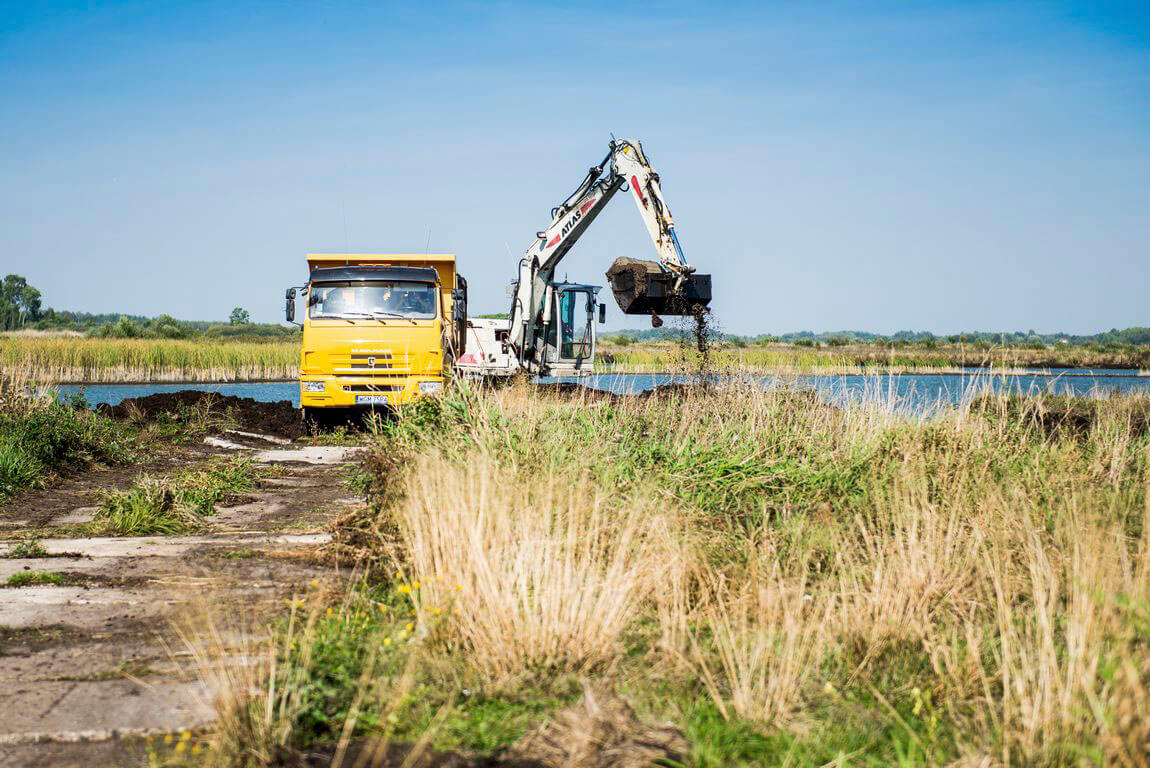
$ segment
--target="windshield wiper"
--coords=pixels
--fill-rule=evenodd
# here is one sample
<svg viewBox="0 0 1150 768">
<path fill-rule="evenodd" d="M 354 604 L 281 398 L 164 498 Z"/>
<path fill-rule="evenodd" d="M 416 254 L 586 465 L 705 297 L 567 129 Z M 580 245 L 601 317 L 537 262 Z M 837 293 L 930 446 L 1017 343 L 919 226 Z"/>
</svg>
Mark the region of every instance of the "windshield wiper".
<svg viewBox="0 0 1150 768">
<path fill-rule="evenodd" d="M 377 319 L 381 317 L 389 317 L 403 319 L 408 319 L 412 324 L 416 324 L 415 318 L 400 313 L 388 312 L 375 310 L 370 314 Z"/>
</svg>

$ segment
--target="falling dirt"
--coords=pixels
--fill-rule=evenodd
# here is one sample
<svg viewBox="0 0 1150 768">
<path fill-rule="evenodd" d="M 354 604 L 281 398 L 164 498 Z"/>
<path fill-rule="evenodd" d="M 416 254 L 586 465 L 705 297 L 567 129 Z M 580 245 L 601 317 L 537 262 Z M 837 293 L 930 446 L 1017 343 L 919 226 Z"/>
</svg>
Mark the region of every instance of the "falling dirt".
<svg viewBox="0 0 1150 768">
<path fill-rule="evenodd" d="M 289 401 L 263 402 L 252 399 L 194 390 L 185 390 L 169 393 L 158 393 L 142 397 L 127 399 L 114 406 L 101 405 L 98 409 L 101 413 L 116 418 L 143 421 L 154 421 L 162 414 L 167 413 L 177 417 L 196 411 L 225 414 L 235 421 L 241 429 L 292 439 L 307 435 L 307 430 L 298 410 Z"/>
<path fill-rule="evenodd" d="M 701 304 L 692 304 L 682 297 L 671 298 L 672 315 L 676 316 L 675 326 L 680 330 L 683 346 L 683 368 L 695 368 L 695 373 L 705 381 L 712 375 L 712 348 L 719 335 L 719 331 L 710 310 Z M 688 342 L 692 340 L 694 349 L 698 354 L 697 359 L 690 359 L 687 353 Z"/>
</svg>

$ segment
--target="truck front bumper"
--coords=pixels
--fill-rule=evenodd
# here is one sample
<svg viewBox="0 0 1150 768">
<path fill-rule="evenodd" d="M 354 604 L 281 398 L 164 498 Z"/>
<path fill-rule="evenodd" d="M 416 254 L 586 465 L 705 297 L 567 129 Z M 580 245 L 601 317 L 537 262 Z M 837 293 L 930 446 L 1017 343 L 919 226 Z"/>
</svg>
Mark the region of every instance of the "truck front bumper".
<svg viewBox="0 0 1150 768">
<path fill-rule="evenodd" d="M 442 393 L 444 386 L 444 377 L 437 376 L 358 377 L 326 375 L 304 375 L 300 381 L 300 405 L 306 408 L 389 407 L 406 405 L 421 397 Z"/>
</svg>

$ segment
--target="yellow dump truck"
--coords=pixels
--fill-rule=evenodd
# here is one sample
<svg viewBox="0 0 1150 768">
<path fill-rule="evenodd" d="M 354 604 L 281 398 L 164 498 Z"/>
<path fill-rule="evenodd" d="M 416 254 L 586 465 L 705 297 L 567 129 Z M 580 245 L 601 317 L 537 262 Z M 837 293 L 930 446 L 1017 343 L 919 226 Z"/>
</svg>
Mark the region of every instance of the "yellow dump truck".
<svg viewBox="0 0 1150 768">
<path fill-rule="evenodd" d="M 441 393 L 456 358 L 464 352 L 466 319 L 466 282 L 457 272 L 454 254 L 362 254 L 326 253 L 307 255 L 309 273 L 306 285 L 286 290 L 286 318 L 295 323 L 297 295 L 303 298 L 302 337 L 300 369 L 300 400 L 305 418 L 319 418 L 337 409 L 403 406 L 419 397 Z"/>
</svg>

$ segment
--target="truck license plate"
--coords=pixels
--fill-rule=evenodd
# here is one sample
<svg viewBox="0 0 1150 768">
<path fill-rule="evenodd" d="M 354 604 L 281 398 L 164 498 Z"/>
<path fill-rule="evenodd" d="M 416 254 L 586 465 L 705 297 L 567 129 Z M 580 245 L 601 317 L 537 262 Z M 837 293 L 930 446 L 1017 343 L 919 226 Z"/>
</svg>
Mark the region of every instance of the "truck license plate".
<svg viewBox="0 0 1150 768">
<path fill-rule="evenodd" d="M 388 395 L 356 395 L 356 404 L 379 404 L 384 405 L 388 404 Z"/>
</svg>

